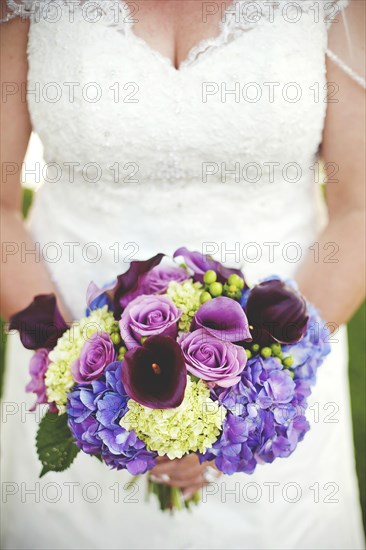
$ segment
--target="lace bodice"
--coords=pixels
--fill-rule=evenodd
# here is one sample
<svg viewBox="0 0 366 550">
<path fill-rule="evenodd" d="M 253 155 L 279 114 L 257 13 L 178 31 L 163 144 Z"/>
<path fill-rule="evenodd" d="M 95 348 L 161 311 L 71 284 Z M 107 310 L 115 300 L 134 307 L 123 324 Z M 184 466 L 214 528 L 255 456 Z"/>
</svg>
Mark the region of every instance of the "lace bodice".
<svg viewBox="0 0 366 550">
<path fill-rule="evenodd" d="M 209 251 L 228 263 L 246 263 L 246 272 L 253 278 L 273 272 L 288 274 L 294 271 L 320 227 L 317 153 L 323 129 L 327 94 L 325 60 L 327 45 L 327 26 L 345 1 L 319 2 L 304 0 L 290 3 L 279 0 L 272 9 L 264 0 L 255 2 L 260 9 L 256 15 L 249 11 L 248 0 L 236 0 L 223 15 L 219 36 L 195 45 L 178 71 L 168 59 L 155 51 L 133 33 L 133 10 L 125 2 L 110 0 L 16 2 L 9 0 L 10 14 L 31 16 L 28 50 L 29 66 L 27 99 L 33 126 L 44 144 L 46 168 L 41 175 L 47 180 L 38 195 L 29 226 L 43 248 L 51 241 L 58 245 L 59 261 L 49 261 L 50 272 L 77 314 L 82 307 L 79 289 L 93 279 L 101 284 L 121 271 L 132 257 L 145 257 L 160 250 L 171 252 L 179 245 L 202 249 L 204 243 L 211 242 Z M 88 261 L 81 250 L 91 242 L 96 243 L 97 259 Z M 70 242 L 75 243 L 75 260 L 70 261 Z M 225 256 L 224 250 L 237 251 Z"/>
<path fill-rule="evenodd" d="M 220 28 L 220 32 L 217 36 L 207 40 L 203 40 L 192 48 L 182 66 L 188 65 L 195 62 L 199 56 L 211 48 L 215 48 L 235 38 L 239 33 L 254 27 L 262 18 L 273 22 L 275 15 L 281 12 L 290 23 L 297 22 L 298 14 L 308 11 L 313 11 L 315 20 L 322 18 L 328 29 L 334 21 L 338 21 L 337 16 L 348 4 L 350 0 L 299 0 L 300 3 L 292 2 L 285 0 L 260 0 L 254 3 L 250 0 L 233 0 L 232 6 L 225 10 L 221 8 L 222 15 Z M 97 2 L 88 0 L 63 0 L 71 20 L 76 9 L 80 10 L 92 24 L 99 18 L 109 19 L 110 24 L 120 26 L 120 30 L 126 32 L 134 21 L 133 16 L 137 7 L 132 1 L 118 0 L 98 0 Z M 0 22 L 6 22 L 16 17 L 39 19 L 44 18 L 51 22 L 55 22 L 49 14 L 53 9 L 57 19 L 60 13 L 59 7 L 54 4 L 53 0 L 6 0 L 7 8 L 6 15 Z M 326 52 L 330 59 L 335 63 L 362 87 L 366 88 L 366 79 L 359 75 L 332 51 L 328 48 Z M 288 8 L 292 9 L 294 16 L 289 16 Z M 89 17 L 94 12 L 96 16 Z M 122 12 L 127 12 L 127 18 Z"/>
</svg>

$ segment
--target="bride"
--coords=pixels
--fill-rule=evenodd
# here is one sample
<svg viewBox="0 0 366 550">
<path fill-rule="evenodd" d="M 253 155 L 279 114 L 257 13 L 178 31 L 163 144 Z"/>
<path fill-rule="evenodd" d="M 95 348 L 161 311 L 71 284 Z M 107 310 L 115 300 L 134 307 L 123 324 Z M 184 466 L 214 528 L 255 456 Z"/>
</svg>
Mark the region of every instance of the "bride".
<svg viewBox="0 0 366 550">
<path fill-rule="evenodd" d="M 112 471 L 81 452 L 69 470 L 41 477 L 33 442 L 40 414 L 28 412 L 33 400 L 25 391 L 29 353 L 21 348 L 17 335 L 9 334 L 6 381 L 2 411 L 2 548 L 102 549 L 135 548 L 359 549 L 364 545 L 354 464 L 347 370 L 346 323 L 362 299 L 365 262 L 364 249 L 364 69 L 362 53 L 365 10 L 364 0 L 250 2 L 246 0 L 211 1 L 191 0 L 36 0 L 2 0 L 1 58 L 2 94 L 1 141 L 2 184 L 1 203 L 3 251 L 1 313 L 6 318 L 27 306 L 36 294 L 55 292 L 68 321 L 84 315 L 83 292 L 90 280 L 103 285 L 125 270 L 131 259 L 145 259 L 160 251 L 170 254 L 181 245 L 210 254 L 232 266 L 239 264 L 250 281 L 272 274 L 295 277 L 303 293 L 319 309 L 333 331 L 332 352 L 320 370 L 309 411 L 311 430 L 289 459 L 258 467 L 254 475 L 223 476 L 208 484 L 207 464 L 200 465 L 192 458 L 161 462 L 153 472 L 158 481 L 182 487 L 187 495 L 202 487 L 202 502 L 191 514 L 183 512 L 173 517 L 161 513 L 154 502 L 144 502 L 144 479 L 130 486 L 128 473 Z M 26 226 L 20 218 L 20 173 L 31 130 L 39 134 L 45 150 L 44 184 L 37 193 Z M 321 192 L 320 158 L 324 161 L 328 177 L 325 212 Z M 24 170 L 40 170 L 28 163 Z"/>
</svg>

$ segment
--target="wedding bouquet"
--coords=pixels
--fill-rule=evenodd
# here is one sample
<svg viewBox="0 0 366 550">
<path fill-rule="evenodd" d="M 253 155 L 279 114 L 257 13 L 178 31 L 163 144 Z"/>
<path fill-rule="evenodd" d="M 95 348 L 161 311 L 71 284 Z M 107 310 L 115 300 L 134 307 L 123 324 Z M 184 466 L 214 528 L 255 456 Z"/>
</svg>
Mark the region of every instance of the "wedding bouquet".
<svg viewBox="0 0 366 550">
<path fill-rule="evenodd" d="M 158 457 L 180 458 L 189 453 L 196 453 L 201 461 L 213 461 L 217 469 L 226 474 L 241 472 L 251 474 L 258 465 L 291 455 L 310 427 L 304 413 L 318 367 L 329 350 L 329 332 L 317 312 L 298 291 L 294 282 L 271 277 L 249 288 L 241 271 L 227 268 L 211 258 L 180 247 L 172 260 L 159 254 L 146 261 L 133 261 L 128 270 L 111 285 L 100 289 L 93 282 L 88 287 L 86 316 L 68 326 L 59 312 L 54 295 L 38 295 L 30 306 L 11 319 L 10 328 L 19 330 L 23 346 L 36 351 L 30 362 L 31 380 L 25 389 L 37 395 L 36 404 L 48 403 L 49 409 L 40 422 L 36 444 L 42 467 L 41 476 L 50 470 L 62 471 L 70 465 L 79 451 L 95 456 L 111 468 L 126 469 L 133 475 L 143 474 L 153 468 Z M 196 496 L 185 502 L 179 489 L 156 484 L 149 478 L 148 489 L 157 495 L 162 509 L 180 508 L 198 500 Z"/>
</svg>

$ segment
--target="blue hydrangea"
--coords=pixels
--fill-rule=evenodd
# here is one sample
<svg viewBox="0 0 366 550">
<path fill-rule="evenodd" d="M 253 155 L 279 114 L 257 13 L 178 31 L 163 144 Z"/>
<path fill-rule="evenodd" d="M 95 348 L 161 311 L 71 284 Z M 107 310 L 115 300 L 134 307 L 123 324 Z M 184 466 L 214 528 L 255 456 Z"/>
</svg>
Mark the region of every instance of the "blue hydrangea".
<svg viewBox="0 0 366 550">
<path fill-rule="evenodd" d="M 89 316 L 91 312 L 95 309 L 101 308 L 106 305 L 107 305 L 109 310 L 113 312 L 113 303 L 111 299 L 107 293 L 103 293 L 92 301 L 89 306 L 89 307 L 86 308 L 86 315 Z"/>
<path fill-rule="evenodd" d="M 102 378 L 86 386 L 77 384 L 68 395 L 67 410 L 70 428 L 78 446 L 86 453 L 99 455 L 111 468 L 122 469 L 126 468 L 133 475 L 144 473 L 155 465 L 156 454 L 147 450 L 144 442 L 139 439 L 134 431 L 128 431 L 120 426 L 119 422 L 127 410 L 127 402 L 129 398 L 126 393 L 121 380 L 121 362 L 115 362 L 108 366 Z"/>
<path fill-rule="evenodd" d="M 294 358 L 294 364 L 295 380 L 300 379 L 305 381 L 311 385 L 315 383 L 316 379 L 316 373 L 317 369 L 331 349 L 329 343 L 330 335 L 329 331 L 324 323 L 321 319 L 316 309 L 310 304 L 308 304 L 309 318 L 307 331 L 303 339 L 295 345 L 283 346 L 282 350 L 285 354 L 289 354 Z"/>
<path fill-rule="evenodd" d="M 280 360 L 274 357 L 264 358 L 258 355 L 249 359 L 237 385 L 226 389 L 217 388 L 211 389 L 211 398 L 216 399 L 230 411 L 223 423 L 223 430 L 219 438 L 208 452 L 200 456 L 201 460 L 214 460 L 217 467 L 228 475 L 237 472 L 252 473 L 258 463 L 271 462 L 279 457 L 287 457 L 292 453 L 310 427 L 305 415 L 307 407 L 307 399 L 311 392 L 311 385 L 316 382 L 316 370 L 330 351 L 329 341 L 329 332 L 313 306 L 309 305 L 309 319 L 307 331 L 303 339 L 295 344 L 281 347 L 285 356 L 290 354 L 295 360 L 290 370 L 284 368 Z"/>
</svg>

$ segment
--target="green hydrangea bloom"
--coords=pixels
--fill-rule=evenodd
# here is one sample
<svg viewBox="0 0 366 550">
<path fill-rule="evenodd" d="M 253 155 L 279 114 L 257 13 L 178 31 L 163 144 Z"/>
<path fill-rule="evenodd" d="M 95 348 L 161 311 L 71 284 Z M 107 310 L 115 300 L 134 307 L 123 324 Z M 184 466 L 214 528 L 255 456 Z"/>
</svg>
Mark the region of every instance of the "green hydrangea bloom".
<svg viewBox="0 0 366 550">
<path fill-rule="evenodd" d="M 171 459 L 180 458 L 186 453 L 199 451 L 203 453 L 212 446 L 219 436 L 226 413 L 226 409 L 217 402 L 211 399 L 209 390 L 203 380 L 194 381 L 188 376 L 184 399 L 179 407 L 172 409 L 154 409 L 143 406 L 131 399 L 127 402 L 128 412 L 121 418 L 120 425 L 128 430 L 134 430 L 139 438 L 144 441 L 148 449 L 156 452 L 161 456 L 166 455 Z"/>
<path fill-rule="evenodd" d="M 56 403 L 60 412 L 64 412 L 67 399 L 67 394 L 74 385 L 74 381 L 72 377 L 70 368 L 74 360 L 78 358 L 84 344 L 91 335 L 99 331 L 106 332 L 110 334 L 118 329 L 118 324 L 115 320 L 112 312 L 108 311 L 108 306 L 106 305 L 101 308 L 93 310 L 89 316 L 73 323 L 70 328 L 59 339 L 55 348 L 50 352 L 49 357 L 51 362 L 46 373 L 45 379 L 48 401 Z"/>
<path fill-rule="evenodd" d="M 203 287 L 200 282 L 194 282 L 190 279 L 179 284 L 177 281 L 170 281 L 167 291 L 167 295 L 170 297 L 177 307 L 183 311 L 183 313 L 179 320 L 178 326 L 180 331 L 188 332 L 193 318 L 200 306 L 200 298 Z"/>
</svg>

